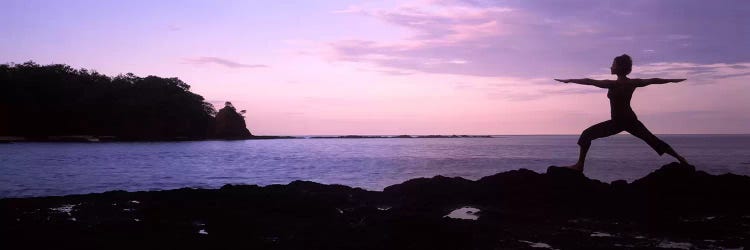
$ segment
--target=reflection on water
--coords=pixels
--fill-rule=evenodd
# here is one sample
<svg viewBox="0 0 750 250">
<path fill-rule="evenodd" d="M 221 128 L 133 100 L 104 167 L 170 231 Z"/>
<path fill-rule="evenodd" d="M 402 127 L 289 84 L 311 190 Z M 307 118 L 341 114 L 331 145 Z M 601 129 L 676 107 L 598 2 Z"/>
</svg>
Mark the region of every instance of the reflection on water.
<svg viewBox="0 0 750 250">
<path fill-rule="evenodd" d="M 76 205 L 66 204 L 64 204 L 58 207 L 51 208 L 49 209 L 57 212 L 66 214 L 69 216 L 70 216 L 73 209 Z"/>
<path fill-rule="evenodd" d="M 444 217 L 446 217 L 455 219 L 476 220 L 480 217 L 477 214 L 480 210 L 476 208 L 470 207 L 466 206 L 468 207 L 464 207 L 457 209 L 454 210 Z"/>
<path fill-rule="evenodd" d="M 548 244 L 541 242 L 534 242 L 522 240 L 519 241 L 528 244 L 530 247 L 535 248 L 541 248 L 552 249 L 556 249 L 554 248 L 553 248 Z"/>
<path fill-rule="evenodd" d="M 600 232 L 593 232 L 593 233 L 589 235 L 592 237 L 612 237 L 612 235 L 608 233 Z"/>
<path fill-rule="evenodd" d="M 683 249 L 687 250 L 692 249 L 692 244 L 687 242 L 674 242 L 666 240 L 665 240 L 658 244 L 660 245 L 656 246 L 660 248 L 675 249 Z"/>
<path fill-rule="evenodd" d="M 441 175 L 476 179 L 499 172 L 521 168 L 544 172 L 548 166 L 573 163 L 578 155 L 577 136 L 503 136 L 496 138 L 403 139 L 313 139 L 124 143 L 16 143 L 0 145 L 0 197 L 76 194 L 114 190 L 157 190 L 187 187 L 217 188 L 225 184 L 285 184 L 295 180 L 307 180 L 330 184 L 342 184 L 376 190 L 414 178 Z M 629 135 L 620 135 L 594 141 L 590 152 L 585 174 L 590 177 L 608 182 L 618 179 L 634 180 L 673 160 L 668 156 L 660 157 L 641 141 Z M 688 158 L 698 169 L 717 174 L 729 172 L 748 175 L 750 168 L 742 162 L 750 162 L 750 136 L 665 135 L 659 136 Z"/>
</svg>

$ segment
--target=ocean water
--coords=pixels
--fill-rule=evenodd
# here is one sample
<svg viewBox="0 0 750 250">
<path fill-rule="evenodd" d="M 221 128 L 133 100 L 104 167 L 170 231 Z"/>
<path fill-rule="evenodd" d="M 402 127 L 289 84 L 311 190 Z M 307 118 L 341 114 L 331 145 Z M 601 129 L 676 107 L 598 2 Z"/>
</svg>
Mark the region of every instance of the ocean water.
<svg viewBox="0 0 750 250">
<path fill-rule="evenodd" d="M 52 143 L 22 143 L 0 144 L 0 197 L 19 197 L 76 194 L 120 190 L 134 191 L 171 189 L 184 187 L 217 188 L 225 184 L 285 184 L 295 180 L 306 180 L 329 184 L 342 184 L 375 191 L 416 177 L 459 176 L 473 180 L 500 172 L 524 168 L 543 173 L 549 165 L 562 165 L 574 163 L 578 155 L 577 136 L 571 135 L 553 136 L 497 136 L 493 138 L 389 139 L 300 139 L 221 141 L 172 142 Z M 620 179 L 631 181 L 642 177 L 661 166 L 675 160 L 666 155 L 659 157 L 647 144 L 632 136 L 624 134 L 594 141 L 590 151 L 585 172 L 588 177 L 608 182 Z M 662 135 L 661 138 L 670 144 L 700 170 L 715 174 L 730 173 L 750 175 L 750 135 Z"/>
</svg>

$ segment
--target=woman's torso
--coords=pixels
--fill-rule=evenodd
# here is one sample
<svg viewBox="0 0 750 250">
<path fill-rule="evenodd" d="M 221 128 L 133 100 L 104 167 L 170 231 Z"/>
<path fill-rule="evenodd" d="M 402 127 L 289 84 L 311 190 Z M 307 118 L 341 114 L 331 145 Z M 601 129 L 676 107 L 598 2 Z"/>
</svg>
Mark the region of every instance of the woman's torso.
<svg viewBox="0 0 750 250">
<path fill-rule="evenodd" d="M 632 109 L 630 104 L 635 87 L 629 86 L 627 84 L 615 83 L 615 86 L 609 88 L 607 95 L 610 101 L 611 115 L 611 119 L 615 121 L 630 121 L 637 120 L 637 116 Z"/>
</svg>

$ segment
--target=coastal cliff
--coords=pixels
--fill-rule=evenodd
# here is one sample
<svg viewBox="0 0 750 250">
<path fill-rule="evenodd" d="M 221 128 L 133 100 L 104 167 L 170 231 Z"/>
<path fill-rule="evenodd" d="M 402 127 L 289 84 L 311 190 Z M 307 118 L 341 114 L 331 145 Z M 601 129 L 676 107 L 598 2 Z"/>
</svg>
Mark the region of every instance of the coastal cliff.
<svg viewBox="0 0 750 250">
<path fill-rule="evenodd" d="M 750 246 L 750 177 L 731 174 L 711 175 L 688 166 L 673 163 L 664 166 L 646 176 L 631 183 L 623 181 L 604 183 L 567 169 L 550 167 L 545 174 L 523 169 L 500 173 L 474 181 L 456 177 L 419 178 L 385 188 L 381 193 L 339 185 L 326 185 L 299 180 L 285 185 L 226 185 L 219 189 L 189 189 L 143 192 L 114 191 L 106 193 L 55 197 L 0 199 L 0 245 L 29 248 L 189 248 L 193 249 L 228 248 L 279 249 L 531 249 L 541 247 L 559 249 L 651 249 L 659 248 L 690 249 L 740 248 Z"/>
</svg>

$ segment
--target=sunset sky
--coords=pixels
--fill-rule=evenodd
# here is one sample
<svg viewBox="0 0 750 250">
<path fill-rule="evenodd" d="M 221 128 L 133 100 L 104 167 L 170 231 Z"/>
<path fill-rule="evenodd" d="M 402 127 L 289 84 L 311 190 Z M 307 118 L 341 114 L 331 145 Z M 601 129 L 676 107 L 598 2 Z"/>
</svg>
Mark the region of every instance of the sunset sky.
<svg viewBox="0 0 750 250">
<path fill-rule="evenodd" d="M 0 0 L 0 63 L 34 61 L 41 64 L 62 63 L 111 75 L 131 72 L 141 76 L 178 77 L 192 86 L 192 90 L 220 108 L 224 101 L 232 101 L 237 108 L 247 110 L 246 121 L 252 133 L 262 135 L 407 134 L 575 134 L 596 123 L 610 118 L 605 89 L 554 82 L 552 78 L 584 78 L 614 79 L 608 72 L 613 57 L 626 53 L 633 57 L 635 66 L 631 77 L 689 78 L 683 83 L 651 86 L 636 91 L 632 104 L 640 119 L 655 133 L 750 133 L 750 0 L 700 1 L 682 0 L 666 1 L 637 0 L 633 1 L 520 1 L 444 0 L 388 1 L 72 1 Z"/>
</svg>

